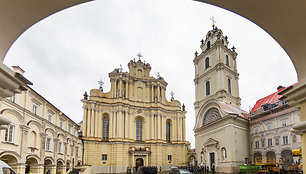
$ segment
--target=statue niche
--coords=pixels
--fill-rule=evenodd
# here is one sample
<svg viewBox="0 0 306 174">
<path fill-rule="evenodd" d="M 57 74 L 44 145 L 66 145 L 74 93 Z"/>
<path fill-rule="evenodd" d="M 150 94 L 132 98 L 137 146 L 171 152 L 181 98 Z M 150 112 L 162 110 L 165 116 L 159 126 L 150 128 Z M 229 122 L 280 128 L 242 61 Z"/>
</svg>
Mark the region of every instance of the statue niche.
<svg viewBox="0 0 306 174">
<path fill-rule="evenodd" d="M 206 113 L 204 116 L 203 121 L 203 126 L 213 122 L 221 118 L 221 116 L 219 110 L 216 108 L 210 108 Z"/>
</svg>

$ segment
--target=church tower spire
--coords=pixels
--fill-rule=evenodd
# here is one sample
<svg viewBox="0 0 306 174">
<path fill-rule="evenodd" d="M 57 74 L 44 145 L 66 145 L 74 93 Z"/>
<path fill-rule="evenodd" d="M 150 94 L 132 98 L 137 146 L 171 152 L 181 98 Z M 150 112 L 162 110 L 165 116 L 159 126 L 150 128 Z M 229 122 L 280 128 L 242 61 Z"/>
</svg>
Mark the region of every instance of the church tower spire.
<svg viewBox="0 0 306 174">
<path fill-rule="evenodd" d="M 202 51 L 199 55 L 196 51 L 194 60 L 195 70 L 195 79 L 194 77 L 196 95 L 195 108 L 197 113 L 200 106 L 210 99 L 215 99 L 219 101 L 222 101 L 239 108 L 240 106 L 240 101 L 238 83 L 238 79 L 239 75 L 237 71 L 237 66 L 236 62 L 237 54 L 234 47 L 230 49 L 228 47 L 229 42 L 227 36 L 224 36 L 222 30 L 216 27 L 212 27 L 214 28 L 207 33 L 205 40 L 202 39 L 200 47 Z"/>
</svg>

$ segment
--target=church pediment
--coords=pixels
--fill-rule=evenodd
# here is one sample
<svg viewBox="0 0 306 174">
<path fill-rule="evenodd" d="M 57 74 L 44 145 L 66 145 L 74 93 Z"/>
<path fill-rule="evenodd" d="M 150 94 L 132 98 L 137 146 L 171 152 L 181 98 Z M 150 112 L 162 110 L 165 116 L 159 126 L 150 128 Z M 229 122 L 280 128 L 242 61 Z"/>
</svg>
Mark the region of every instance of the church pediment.
<svg viewBox="0 0 306 174">
<path fill-rule="evenodd" d="M 206 146 L 215 145 L 219 144 L 219 141 L 218 141 L 214 139 L 210 138 L 203 144 L 204 148 Z"/>
</svg>

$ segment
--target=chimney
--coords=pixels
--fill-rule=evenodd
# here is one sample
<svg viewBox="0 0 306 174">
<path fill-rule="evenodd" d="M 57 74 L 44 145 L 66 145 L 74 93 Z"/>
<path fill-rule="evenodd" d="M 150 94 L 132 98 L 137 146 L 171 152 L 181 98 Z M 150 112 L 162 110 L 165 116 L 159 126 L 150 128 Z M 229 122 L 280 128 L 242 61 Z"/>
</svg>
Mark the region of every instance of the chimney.
<svg viewBox="0 0 306 174">
<path fill-rule="evenodd" d="M 17 72 L 15 73 L 21 73 L 19 74 L 23 75 L 25 71 L 20 67 L 18 66 L 11 66 L 13 67 L 13 71 Z"/>
</svg>

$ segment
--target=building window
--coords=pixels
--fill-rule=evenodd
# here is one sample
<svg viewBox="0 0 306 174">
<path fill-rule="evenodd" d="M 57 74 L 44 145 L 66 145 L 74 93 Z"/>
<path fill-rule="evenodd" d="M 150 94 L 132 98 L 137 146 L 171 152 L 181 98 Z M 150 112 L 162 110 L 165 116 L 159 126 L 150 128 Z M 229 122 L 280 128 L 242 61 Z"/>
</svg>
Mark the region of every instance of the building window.
<svg viewBox="0 0 306 174">
<path fill-rule="evenodd" d="M 70 124 L 68 127 L 68 132 L 71 133 L 71 130 L 72 126 Z"/>
<path fill-rule="evenodd" d="M 5 131 L 5 141 L 8 142 L 13 143 L 14 142 L 15 134 L 15 126 L 13 125 L 8 125 L 8 127 Z"/>
<path fill-rule="evenodd" d="M 285 145 L 289 144 L 288 141 L 289 143 L 288 138 L 288 136 L 284 136 L 282 137 L 283 139 L 283 145 Z"/>
<path fill-rule="evenodd" d="M 168 161 L 172 161 L 172 155 L 168 155 Z"/>
<path fill-rule="evenodd" d="M 287 124 L 286 120 L 282 120 L 282 127 L 288 126 L 287 125 Z"/>
<path fill-rule="evenodd" d="M 108 140 L 109 138 L 109 118 L 108 117 L 104 117 L 103 120 L 103 140 Z"/>
<path fill-rule="evenodd" d="M 229 66 L 229 58 L 227 54 L 226 57 L 226 65 Z"/>
<path fill-rule="evenodd" d="M 33 106 L 33 113 L 37 115 L 38 105 L 34 103 Z"/>
<path fill-rule="evenodd" d="M 210 95 L 210 81 L 207 81 L 206 84 L 206 96 Z"/>
<path fill-rule="evenodd" d="M 52 120 L 53 114 L 49 113 L 48 117 L 48 121 L 52 123 Z"/>
<path fill-rule="evenodd" d="M 136 141 L 142 141 L 142 120 L 138 119 L 136 122 Z"/>
<path fill-rule="evenodd" d="M 102 160 L 107 160 L 107 154 L 102 154 Z"/>
<path fill-rule="evenodd" d="M 268 139 L 268 147 L 271 147 L 272 145 L 272 139 Z"/>
<path fill-rule="evenodd" d="M 266 127 L 267 130 L 271 130 L 271 124 L 267 124 Z"/>
<path fill-rule="evenodd" d="M 63 129 L 63 121 L 61 119 L 60 124 L 60 128 Z"/>
<path fill-rule="evenodd" d="M 206 57 L 205 62 L 205 68 L 206 70 L 209 66 L 209 57 Z"/>
<path fill-rule="evenodd" d="M 265 147 L 265 140 L 263 138 L 262 141 L 261 139 L 262 147 Z"/>
<path fill-rule="evenodd" d="M 210 42 L 211 41 L 208 41 L 207 44 L 207 50 L 210 49 L 210 45 L 211 47 Z"/>
<path fill-rule="evenodd" d="M 228 93 L 232 94 L 231 93 L 231 81 L 232 80 L 228 79 Z"/>
<path fill-rule="evenodd" d="M 259 141 L 255 141 L 255 148 L 259 148 Z"/>
<path fill-rule="evenodd" d="M 51 151 L 51 138 L 48 137 L 46 141 L 46 149 L 47 151 Z"/>
<path fill-rule="evenodd" d="M 170 131 L 171 125 L 169 121 L 167 121 L 166 124 L 166 141 L 169 142 L 170 142 L 171 138 L 170 140 Z"/>
<path fill-rule="evenodd" d="M 255 127 L 254 129 L 254 133 L 258 133 L 258 127 Z"/>
<path fill-rule="evenodd" d="M 58 145 L 58 153 L 62 153 L 62 142 L 59 142 Z"/>
</svg>

